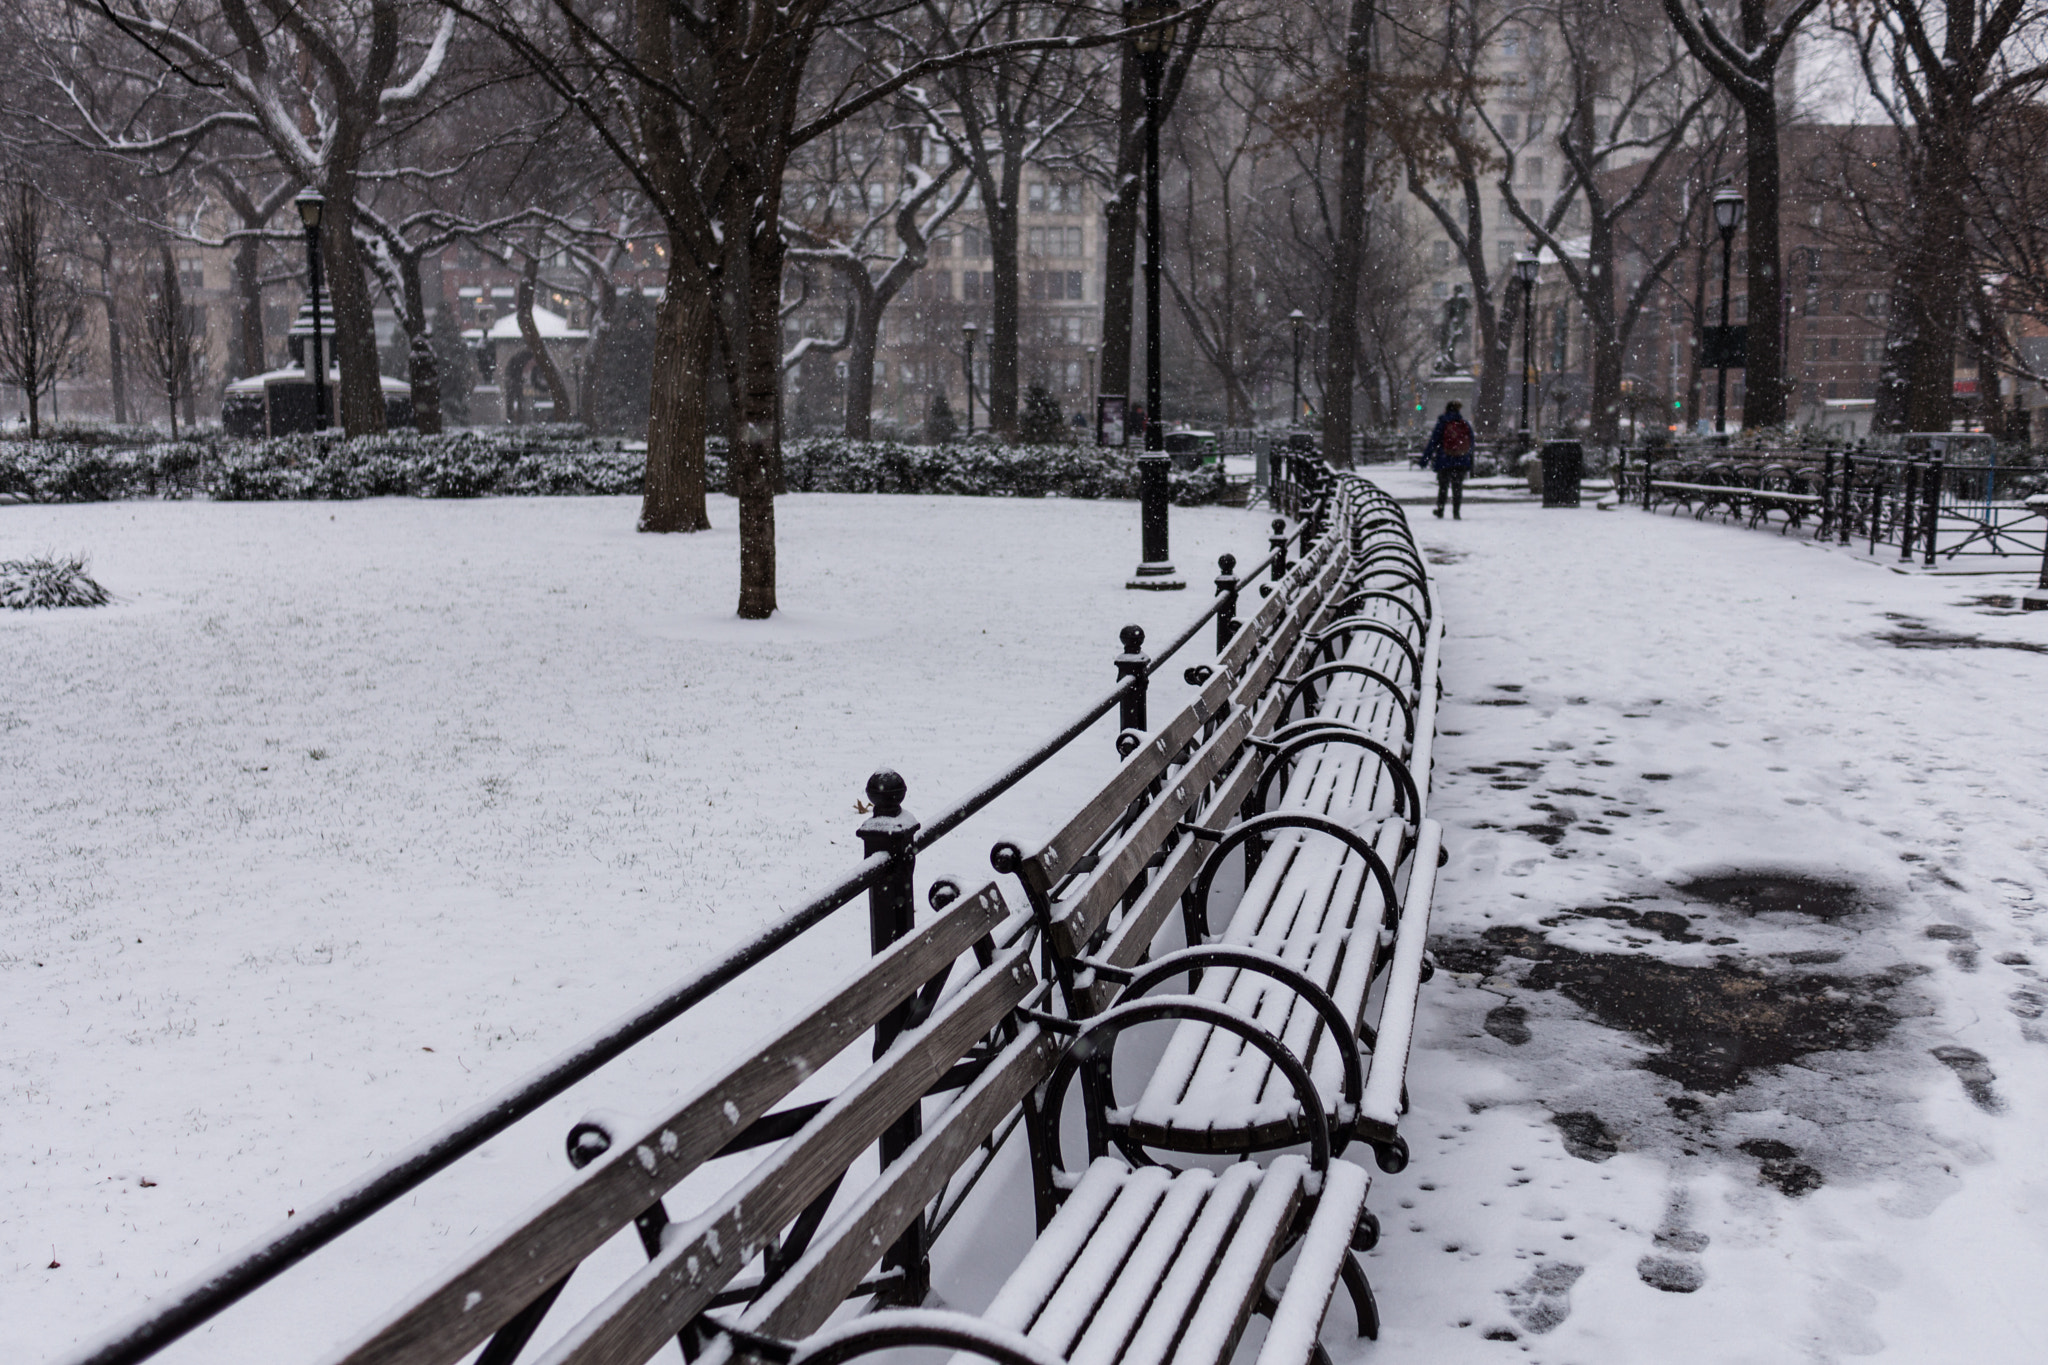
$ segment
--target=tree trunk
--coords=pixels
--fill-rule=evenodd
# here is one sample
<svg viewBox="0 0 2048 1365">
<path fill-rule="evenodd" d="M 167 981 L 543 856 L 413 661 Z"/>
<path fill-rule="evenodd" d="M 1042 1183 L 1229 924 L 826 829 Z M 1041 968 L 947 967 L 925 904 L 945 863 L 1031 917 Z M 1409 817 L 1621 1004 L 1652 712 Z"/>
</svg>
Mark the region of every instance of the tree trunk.
<svg viewBox="0 0 2048 1365">
<path fill-rule="evenodd" d="M 1358 341 L 1357 300 L 1366 242 L 1366 168 L 1370 150 L 1370 47 L 1372 38 L 1373 0 L 1352 0 L 1345 52 L 1345 85 L 1338 180 L 1338 230 L 1332 258 L 1332 296 L 1324 389 L 1322 444 L 1325 459 L 1347 466 L 1350 462 L 1355 364 Z"/>
<path fill-rule="evenodd" d="M 360 249 L 354 234 L 356 184 L 352 175 L 335 174 L 324 192 L 325 210 L 321 227 L 324 280 L 332 302 L 332 355 L 340 367 L 339 413 L 343 430 L 348 437 L 383 433 L 387 428 L 376 345 L 373 304 L 364 275 Z"/>
<path fill-rule="evenodd" d="M 712 359 L 713 315 L 703 282 L 685 265 L 683 250 L 672 244 L 669 251 L 666 290 L 656 315 L 647 436 L 648 448 L 639 531 L 660 533 L 703 531 L 711 528 L 706 506 L 705 442 L 708 417 L 708 380 Z"/>
<path fill-rule="evenodd" d="M 126 393 L 124 343 L 117 298 L 118 293 L 114 243 L 103 239 L 100 266 L 102 293 L 105 308 L 110 382 L 113 418 L 116 425 L 126 425 L 129 419 Z"/>
<path fill-rule="evenodd" d="M 538 256 L 528 255 L 518 284 L 515 301 L 519 330 L 554 404 L 553 420 L 557 422 L 573 421 L 575 417 L 573 405 L 566 386 L 540 334 L 533 316 L 539 261 Z"/>
<path fill-rule="evenodd" d="M 990 232 L 994 284 L 992 300 L 987 404 L 990 430 L 1003 436 L 1014 436 L 1017 428 L 1020 327 L 1020 212 L 1021 166 L 1019 158 L 1006 149 L 999 178 L 998 202 L 984 209 Z"/>
<path fill-rule="evenodd" d="M 1478 293 L 1473 302 L 1471 315 L 1475 333 L 1472 350 L 1480 370 L 1473 417 L 1474 432 L 1491 436 L 1498 435 L 1501 427 L 1504 396 L 1511 358 L 1508 333 L 1500 324 L 1499 313 L 1490 294 Z"/>
<path fill-rule="evenodd" d="M 725 256 L 726 295 L 722 311 L 726 324 L 732 393 L 730 481 L 740 507 L 740 588 L 738 614 L 742 619 L 765 620 L 776 611 L 775 495 L 779 479 L 779 403 L 781 382 L 779 297 L 780 247 L 758 241 L 730 244 Z M 727 222 L 747 222 L 744 205 Z"/>
<path fill-rule="evenodd" d="M 397 257 L 404 297 L 398 314 L 408 334 L 408 368 L 414 428 L 424 434 L 439 434 L 443 428 L 440 362 L 433 345 L 432 320 L 426 308 L 420 254 L 412 253 Z"/>
<path fill-rule="evenodd" d="M 1612 218 L 1603 206 L 1591 216 L 1591 231 L 1589 235 L 1586 290 L 1584 299 L 1592 342 L 1589 435 L 1595 443 L 1611 445 L 1619 441 L 1620 393 L 1623 355 L 1617 328 L 1614 271 L 1615 244 Z"/>
<path fill-rule="evenodd" d="M 1744 429 L 1780 427 L 1787 421 L 1783 344 L 1783 307 L 1780 238 L 1780 172 L 1777 107 L 1774 94 L 1745 105 L 1747 202 L 1746 229 L 1748 307 L 1745 393 L 1742 410 Z"/>
<path fill-rule="evenodd" d="M 266 340 L 263 313 L 260 263 L 261 239 L 251 237 L 241 239 L 237 244 L 234 257 L 234 272 L 241 317 L 240 364 L 243 378 L 258 375 L 266 370 Z"/>
<path fill-rule="evenodd" d="M 851 324 L 843 432 L 848 439 L 866 441 L 872 437 L 873 372 L 883 309 L 875 291 L 849 279 L 857 295 Z"/>
<path fill-rule="evenodd" d="M 1123 45 L 1119 79 L 1118 156 L 1111 195 L 1105 207 L 1104 239 L 1101 254 L 1105 269 L 1098 385 L 1100 393 L 1131 397 L 1131 388 L 1137 265 L 1137 235 L 1141 189 L 1142 143 L 1136 134 L 1145 110 L 1136 54 L 1127 42 Z"/>
</svg>

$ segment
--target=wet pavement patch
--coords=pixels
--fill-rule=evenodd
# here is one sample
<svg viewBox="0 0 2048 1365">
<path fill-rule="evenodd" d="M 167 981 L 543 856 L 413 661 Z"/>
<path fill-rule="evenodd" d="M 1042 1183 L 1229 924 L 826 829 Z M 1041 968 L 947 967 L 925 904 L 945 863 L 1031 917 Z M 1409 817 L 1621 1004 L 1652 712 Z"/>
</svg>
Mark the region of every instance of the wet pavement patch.
<svg viewBox="0 0 2048 1365">
<path fill-rule="evenodd" d="M 1676 884 L 1673 889 L 1684 899 L 1721 906 L 1749 916 L 1773 913 L 1793 913 L 1832 923 L 1870 907 L 1864 889 L 1851 882 L 1798 873 L 1738 871 L 1697 876 Z"/>
<path fill-rule="evenodd" d="M 1961 1082 L 1967 1095 L 1978 1108 L 1989 1113 L 2002 1112 L 2006 1104 L 1993 1088 L 1996 1076 L 1981 1053 L 1962 1046 L 1940 1046 L 1931 1050 L 1933 1056 L 1953 1071 Z"/>
<path fill-rule="evenodd" d="M 1600 1021 L 1643 1037 L 1662 1048 L 1640 1064 L 1694 1092 L 1719 1095 L 1744 1084 L 1753 1069 L 1781 1066 L 1814 1052 L 1869 1049 L 1886 1039 L 1898 1019 L 1890 997 L 1921 970 L 1906 966 L 1864 976 L 1793 972 L 1773 974 L 1724 958 L 1700 965 L 1680 964 L 1638 954 L 1578 951 L 1552 943 L 1542 932 L 1498 925 L 1484 932 L 1478 944 L 1438 948 L 1439 962 L 1499 976 L 1510 969 L 1509 959 L 1525 960 L 1519 983 L 1527 989 L 1558 992 Z"/>
<path fill-rule="evenodd" d="M 1553 1121 L 1569 1154 L 1579 1159 L 1594 1162 L 1606 1161 L 1619 1152 L 1618 1139 L 1605 1122 L 1596 1113 L 1580 1111 L 1553 1115 Z"/>
<path fill-rule="evenodd" d="M 1886 613 L 1886 618 L 1896 623 L 1898 629 L 1877 634 L 1874 638 L 1902 649 L 2007 649 L 2048 655 L 2048 645 L 2035 642 L 1987 639 L 1980 636 L 1939 631 L 1914 618 L 1894 613 Z"/>
<path fill-rule="evenodd" d="M 1533 1036 L 1527 1024 L 1527 1010 L 1516 1005 L 1502 1005 L 1488 1012 L 1483 1023 L 1486 1033 L 1513 1046 L 1526 1045 Z"/>
<path fill-rule="evenodd" d="M 1770 1139 L 1755 1139 L 1738 1144 L 1740 1150 L 1759 1160 L 1759 1182 L 1773 1186 L 1789 1197 L 1797 1198 L 1825 1184 L 1823 1175 L 1814 1167 L 1798 1160 L 1800 1152 L 1785 1143 Z"/>
</svg>

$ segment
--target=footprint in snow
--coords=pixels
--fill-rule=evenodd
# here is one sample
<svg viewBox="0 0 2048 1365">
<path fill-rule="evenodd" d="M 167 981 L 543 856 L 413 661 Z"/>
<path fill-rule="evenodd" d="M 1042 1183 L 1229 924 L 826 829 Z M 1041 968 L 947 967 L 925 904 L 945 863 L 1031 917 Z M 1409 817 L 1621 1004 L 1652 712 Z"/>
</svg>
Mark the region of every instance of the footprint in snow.
<svg viewBox="0 0 2048 1365">
<path fill-rule="evenodd" d="M 1507 1301 L 1509 1313 L 1523 1329 L 1533 1335 L 1544 1334 L 1556 1328 L 1568 1318 L 1571 1310 L 1569 1291 L 1584 1272 L 1584 1267 L 1570 1263 L 1553 1262 L 1541 1265 L 1519 1286 L 1501 1292 Z"/>
</svg>

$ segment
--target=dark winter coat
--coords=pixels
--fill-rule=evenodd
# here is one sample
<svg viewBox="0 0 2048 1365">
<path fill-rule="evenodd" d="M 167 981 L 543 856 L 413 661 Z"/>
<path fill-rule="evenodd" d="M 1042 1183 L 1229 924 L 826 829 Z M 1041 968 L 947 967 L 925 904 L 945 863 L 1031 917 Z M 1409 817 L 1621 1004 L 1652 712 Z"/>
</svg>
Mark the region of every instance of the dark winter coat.
<svg viewBox="0 0 2048 1365">
<path fill-rule="evenodd" d="M 1461 414 L 1447 411 L 1439 417 L 1423 452 L 1430 468 L 1440 472 L 1450 470 L 1470 470 L 1473 465 L 1473 444 L 1469 425 Z M 1467 427 L 1466 451 L 1457 457 L 1447 456 L 1444 451 L 1444 438 L 1448 425 L 1454 421 Z"/>
</svg>

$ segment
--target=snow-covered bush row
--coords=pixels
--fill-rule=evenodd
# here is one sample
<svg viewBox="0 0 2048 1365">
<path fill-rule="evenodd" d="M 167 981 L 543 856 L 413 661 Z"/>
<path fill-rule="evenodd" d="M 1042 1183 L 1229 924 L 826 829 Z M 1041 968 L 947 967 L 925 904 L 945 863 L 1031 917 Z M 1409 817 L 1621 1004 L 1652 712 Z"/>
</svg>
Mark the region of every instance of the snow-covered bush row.
<svg viewBox="0 0 2048 1365">
<path fill-rule="evenodd" d="M 379 496 L 449 497 L 636 494 L 641 488 L 644 454 L 575 426 L 529 426 L 425 436 L 410 432 L 359 438 L 299 436 L 249 440 L 212 436 L 131 446 L 66 441 L 0 442 L 0 493 L 39 502 L 78 502 L 195 493 L 236 501 L 352 499 Z M 1074 445 L 1004 445 L 987 442 L 929 445 L 803 437 L 784 445 L 785 480 L 789 491 L 1131 499 L 1138 489 L 1134 453 Z M 1174 472 L 1171 497 L 1180 506 L 1216 502 L 1224 492 L 1220 471 Z M 724 442 L 713 440 L 707 453 L 707 484 L 713 492 L 728 491 Z"/>
<path fill-rule="evenodd" d="M 1137 471 L 1135 453 L 1070 444 L 1008 445 L 980 442 L 916 446 L 887 440 L 860 442 L 836 438 L 806 438 L 785 443 L 784 472 L 791 491 L 1033 497 L 1053 495 L 1085 499 L 1136 497 Z M 1173 473 L 1172 498 L 1179 506 L 1217 502 L 1224 490 L 1220 469 Z"/>
</svg>

